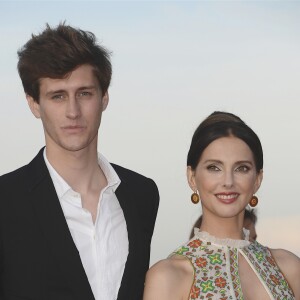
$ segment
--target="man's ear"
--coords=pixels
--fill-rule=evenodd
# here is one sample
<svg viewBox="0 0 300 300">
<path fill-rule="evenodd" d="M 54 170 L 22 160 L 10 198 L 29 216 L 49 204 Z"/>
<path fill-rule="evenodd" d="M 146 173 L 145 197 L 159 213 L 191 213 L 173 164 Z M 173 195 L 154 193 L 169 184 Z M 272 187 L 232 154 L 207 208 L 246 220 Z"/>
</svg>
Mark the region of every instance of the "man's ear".
<svg viewBox="0 0 300 300">
<path fill-rule="evenodd" d="M 40 118 L 40 107 L 39 103 L 36 102 L 31 96 L 27 94 L 26 97 L 28 104 L 29 107 L 32 113 L 36 118 Z"/>
<path fill-rule="evenodd" d="M 109 102 L 109 95 L 107 90 L 106 92 L 102 97 L 102 111 L 104 111 L 106 109 Z"/>
<path fill-rule="evenodd" d="M 195 192 L 197 189 L 197 188 L 195 180 L 195 170 L 192 169 L 190 165 L 189 167 L 188 165 L 186 173 L 187 177 L 188 183 L 191 189 Z"/>
</svg>

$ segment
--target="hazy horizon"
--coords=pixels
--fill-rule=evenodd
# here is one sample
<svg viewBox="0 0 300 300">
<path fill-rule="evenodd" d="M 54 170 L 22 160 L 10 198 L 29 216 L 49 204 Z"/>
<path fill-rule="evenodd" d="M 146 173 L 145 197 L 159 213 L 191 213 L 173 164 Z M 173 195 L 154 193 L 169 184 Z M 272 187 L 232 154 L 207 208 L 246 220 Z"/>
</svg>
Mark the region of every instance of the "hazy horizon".
<svg viewBox="0 0 300 300">
<path fill-rule="evenodd" d="M 214 110 L 223 110 L 238 114 L 261 138 L 264 151 L 264 179 L 261 188 L 257 194 L 259 198 L 257 231 L 258 241 L 272 248 L 285 248 L 300 256 L 300 238 L 298 232 L 300 225 L 300 202 L 296 197 L 299 183 L 300 156 L 300 128 L 299 124 L 300 70 L 300 2 L 284 1 L 75 1 L 0 1 L 0 35 L 2 43 L 0 63 L 2 99 L 1 120 L 1 132 L 2 148 L 0 174 L 4 174 L 29 162 L 44 144 L 42 124 L 32 116 L 27 104 L 17 70 L 17 50 L 30 38 L 31 34 L 41 32 L 48 22 L 52 27 L 65 20 L 67 24 L 93 32 L 101 43 L 112 51 L 113 77 L 110 89 L 110 103 L 103 116 L 99 137 L 99 149 L 110 161 L 134 170 L 154 179 L 160 191 L 161 201 L 152 244 L 151 264 L 166 257 L 171 251 L 188 239 L 191 227 L 201 212 L 201 205 L 195 206 L 190 201 L 191 192 L 186 181 L 186 157 L 192 135 L 198 124 Z"/>
</svg>

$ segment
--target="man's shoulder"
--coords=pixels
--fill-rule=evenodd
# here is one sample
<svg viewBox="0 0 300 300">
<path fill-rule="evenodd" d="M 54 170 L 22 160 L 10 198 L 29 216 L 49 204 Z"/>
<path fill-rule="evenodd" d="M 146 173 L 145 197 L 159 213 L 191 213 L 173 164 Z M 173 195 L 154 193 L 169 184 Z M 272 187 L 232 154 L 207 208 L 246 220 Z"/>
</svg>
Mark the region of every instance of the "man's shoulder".
<svg viewBox="0 0 300 300">
<path fill-rule="evenodd" d="M 116 164 L 112 163 L 111 164 L 112 166 L 117 173 L 121 180 L 122 181 L 127 180 L 134 181 L 138 180 L 139 181 L 149 181 L 154 182 L 151 178 L 147 177 L 146 176 L 136 172 L 136 171 L 131 170 Z"/>
<path fill-rule="evenodd" d="M 26 169 L 28 165 L 23 165 L 25 166 L 20 167 L 17 169 L 4 174 L 0 176 L 0 180 L 1 184 L 3 182 L 9 181 L 15 178 L 17 178 L 23 175 L 26 170 Z"/>
<path fill-rule="evenodd" d="M 1 186 L 3 186 L 9 183 L 16 182 L 19 184 L 22 183 L 22 180 L 26 180 L 30 175 L 32 173 L 33 169 L 39 169 L 38 166 L 40 166 L 43 161 L 42 148 L 37 155 L 27 164 L 20 167 L 12 171 L 7 173 L 0 176 L 0 182 Z"/>
<path fill-rule="evenodd" d="M 121 187 L 127 187 L 128 190 L 137 192 L 139 193 L 147 191 L 146 193 L 149 198 L 153 201 L 153 198 L 157 199 L 157 204 L 159 201 L 159 193 L 158 188 L 156 184 L 153 179 L 150 178 L 136 172 L 123 167 L 112 163 L 112 166 L 118 175 L 121 181 Z"/>
</svg>

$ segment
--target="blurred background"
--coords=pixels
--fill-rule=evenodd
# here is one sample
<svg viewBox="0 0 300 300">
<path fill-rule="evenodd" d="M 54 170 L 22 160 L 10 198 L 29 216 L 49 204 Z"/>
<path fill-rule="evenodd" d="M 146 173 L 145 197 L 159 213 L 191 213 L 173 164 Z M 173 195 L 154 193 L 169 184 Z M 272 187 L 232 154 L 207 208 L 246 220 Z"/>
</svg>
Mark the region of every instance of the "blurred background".
<svg viewBox="0 0 300 300">
<path fill-rule="evenodd" d="M 112 51 L 113 77 L 110 93 L 110 103 L 103 116 L 99 137 L 99 149 L 110 161 L 134 170 L 154 179 L 160 191 L 161 201 L 152 246 L 151 264 L 165 257 L 180 244 L 187 240 L 192 226 L 201 212 L 201 206 L 192 204 L 190 200 L 191 192 L 186 181 L 186 156 L 194 130 L 205 117 L 215 110 L 222 110 L 235 113 L 254 129 L 261 139 L 265 154 L 264 181 L 257 195 L 259 199 L 257 229 L 259 242 L 274 248 L 285 248 L 300 256 L 300 197 L 297 190 L 300 185 L 300 128 L 299 123 L 300 99 L 300 2 L 296 1 L 0 1 L 0 38 L 1 42 L 0 69 L 0 131 L 1 145 L 0 174 L 8 172 L 29 162 L 44 144 L 42 124 L 33 117 L 27 105 L 16 67 L 17 61 L 17 50 L 35 33 L 40 33 L 48 22 L 52 27 L 63 21 L 70 25 L 94 32 L 99 42 Z"/>
</svg>

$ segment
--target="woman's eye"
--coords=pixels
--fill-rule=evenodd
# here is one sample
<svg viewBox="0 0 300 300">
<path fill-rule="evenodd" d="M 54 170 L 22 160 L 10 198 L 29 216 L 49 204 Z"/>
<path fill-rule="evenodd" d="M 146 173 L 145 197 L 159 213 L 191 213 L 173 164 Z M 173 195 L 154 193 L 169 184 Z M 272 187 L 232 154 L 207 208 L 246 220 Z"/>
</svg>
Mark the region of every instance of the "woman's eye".
<svg viewBox="0 0 300 300">
<path fill-rule="evenodd" d="M 243 165 L 241 166 L 239 166 L 236 170 L 239 172 L 244 172 L 245 173 L 249 171 L 251 169 L 247 166 Z"/>
<path fill-rule="evenodd" d="M 208 167 L 207 165 L 207 170 L 212 171 L 220 171 L 220 170 L 217 166 L 213 165 L 209 165 Z"/>
</svg>

